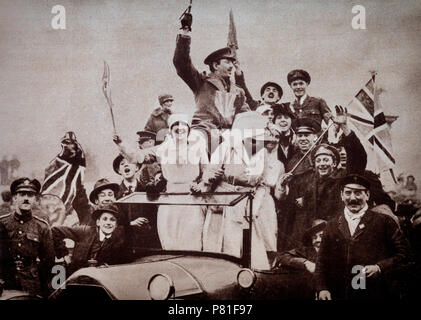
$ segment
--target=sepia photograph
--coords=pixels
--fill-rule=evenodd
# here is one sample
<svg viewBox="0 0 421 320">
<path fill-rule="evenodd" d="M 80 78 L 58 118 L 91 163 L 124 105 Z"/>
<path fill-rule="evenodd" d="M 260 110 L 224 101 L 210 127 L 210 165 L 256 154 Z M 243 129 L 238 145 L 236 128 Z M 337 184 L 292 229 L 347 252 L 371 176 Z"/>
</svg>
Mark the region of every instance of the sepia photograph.
<svg viewBox="0 0 421 320">
<path fill-rule="evenodd" d="M 229 0 L 35 0 L 0 0 L 0 193 L 0 300 L 66 301 L 71 300 L 177 300 L 161 309 L 164 315 L 179 317 L 187 315 L 204 318 L 258 316 L 257 301 L 383 300 L 414 301 L 421 297 L 421 192 L 416 188 L 421 180 L 421 75 L 421 2 L 417 0 Z"/>
</svg>

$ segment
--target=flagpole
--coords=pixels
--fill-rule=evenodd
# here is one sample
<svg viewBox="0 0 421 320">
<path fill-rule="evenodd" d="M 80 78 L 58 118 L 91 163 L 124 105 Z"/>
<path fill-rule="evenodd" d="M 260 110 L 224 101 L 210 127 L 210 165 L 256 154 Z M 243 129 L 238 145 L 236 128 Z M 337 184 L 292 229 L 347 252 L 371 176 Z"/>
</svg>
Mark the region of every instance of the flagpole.
<svg viewBox="0 0 421 320">
<path fill-rule="evenodd" d="M 103 81 L 103 85 L 102 89 L 108 105 L 109 107 L 113 127 L 114 135 L 117 135 L 116 127 L 115 122 L 113 111 L 113 103 L 111 97 L 111 89 L 109 88 L 110 78 L 110 72 L 109 67 L 106 61 L 104 59 L 104 71 L 102 81 Z"/>
</svg>

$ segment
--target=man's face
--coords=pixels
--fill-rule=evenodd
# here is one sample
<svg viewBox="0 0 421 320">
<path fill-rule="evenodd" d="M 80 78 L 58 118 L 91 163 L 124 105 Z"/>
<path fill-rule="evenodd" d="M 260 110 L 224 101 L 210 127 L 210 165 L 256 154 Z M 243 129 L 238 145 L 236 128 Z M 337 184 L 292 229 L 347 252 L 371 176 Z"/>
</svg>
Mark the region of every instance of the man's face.
<svg viewBox="0 0 421 320">
<path fill-rule="evenodd" d="M 139 141 L 138 142 L 139 149 L 147 149 L 152 147 L 155 146 L 155 140 L 153 139 L 149 139 L 145 140 L 141 140 Z"/>
<path fill-rule="evenodd" d="M 299 149 L 303 152 L 304 152 L 308 151 L 312 144 L 313 143 L 315 142 L 317 138 L 315 134 L 311 133 L 297 133 L 297 142 Z"/>
<path fill-rule="evenodd" d="M 137 165 L 132 163 L 130 163 L 124 158 L 120 163 L 119 168 L 119 172 L 122 177 L 127 180 L 133 178 L 138 170 L 139 169 Z"/>
<path fill-rule="evenodd" d="M 168 100 L 166 101 L 162 104 L 162 107 L 167 110 L 171 110 L 171 108 L 173 104 L 173 100 Z"/>
<path fill-rule="evenodd" d="M 290 117 L 286 115 L 280 114 L 276 117 L 275 122 L 275 124 L 278 125 L 281 131 L 282 132 L 286 132 L 290 129 L 292 121 Z"/>
<path fill-rule="evenodd" d="M 347 155 L 344 147 L 341 147 L 339 154 L 340 154 L 340 163 L 342 168 L 346 168 L 347 159 Z"/>
<path fill-rule="evenodd" d="M 280 99 L 279 95 L 279 91 L 273 86 L 267 86 L 263 92 L 262 98 L 265 103 L 274 103 Z"/>
<path fill-rule="evenodd" d="M 369 198 L 369 191 L 360 185 L 354 184 L 347 184 L 341 192 L 341 196 L 342 200 L 345 204 L 349 211 L 353 213 L 357 213 L 366 205 Z"/>
<path fill-rule="evenodd" d="M 323 231 L 324 230 L 322 230 L 312 236 L 312 245 L 317 252 L 319 251 L 321 242 L 322 241 Z"/>
<path fill-rule="evenodd" d="M 116 201 L 114 193 L 114 191 L 110 189 L 103 189 L 102 191 L 98 193 L 98 196 L 96 202 L 97 205 L 101 205 L 113 203 Z"/>
<path fill-rule="evenodd" d="M 108 235 L 112 233 L 116 228 L 117 224 L 117 220 L 113 214 L 106 212 L 105 212 L 101 214 L 101 216 L 96 220 L 96 224 L 103 233 L 104 235 Z"/>
<path fill-rule="evenodd" d="M 322 155 L 318 155 L 315 159 L 315 166 L 316 170 L 320 177 L 326 177 L 331 175 L 334 169 L 335 165 L 335 163 L 331 155 L 326 155 L 320 154 Z"/>
<path fill-rule="evenodd" d="M 36 196 L 34 192 L 28 192 L 24 191 L 22 192 L 18 192 L 13 198 L 17 208 L 21 211 L 26 211 L 31 210 L 33 206 L 36 202 Z"/>
<path fill-rule="evenodd" d="M 299 98 L 305 95 L 307 86 L 307 83 L 304 81 L 299 79 L 297 80 L 292 81 L 290 86 L 293 91 L 294 95 L 298 98 Z"/>
<path fill-rule="evenodd" d="M 217 74 L 221 77 L 230 77 L 232 72 L 234 69 L 234 65 L 232 60 L 223 58 L 224 59 L 220 59 L 217 63 L 216 61 L 213 66 L 214 66 L 215 72 Z"/>
</svg>

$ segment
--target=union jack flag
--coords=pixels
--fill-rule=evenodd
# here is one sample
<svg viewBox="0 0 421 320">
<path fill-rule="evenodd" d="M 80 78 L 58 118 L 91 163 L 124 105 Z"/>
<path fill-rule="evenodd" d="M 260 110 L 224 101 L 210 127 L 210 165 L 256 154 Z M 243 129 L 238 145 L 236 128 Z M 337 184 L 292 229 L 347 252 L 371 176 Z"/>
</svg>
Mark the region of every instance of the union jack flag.
<svg viewBox="0 0 421 320">
<path fill-rule="evenodd" d="M 52 194 L 58 196 L 64 204 L 66 208 L 66 213 L 69 213 L 72 208 L 72 202 L 75 198 L 77 187 L 82 185 L 86 163 L 85 156 L 81 147 L 77 141 L 73 132 L 67 132 L 61 141 L 63 151 L 53 159 L 45 171 L 45 177 L 41 192 L 43 194 Z M 70 144 L 71 151 L 66 147 Z"/>
<path fill-rule="evenodd" d="M 354 131 L 360 139 L 366 150 L 368 157 L 368 169 L 378 172 L 393 168 L 396 162 L 393 153 L 390 129 L 387 123 L 379 97 L 382 91 L 381 89 L 377 88 L 375 81 L 375 75 L 373 74 L 372 78 L 361 88 L 349 104 L 347 108 L 349 115 L 349 125 Z"/>
</svg>

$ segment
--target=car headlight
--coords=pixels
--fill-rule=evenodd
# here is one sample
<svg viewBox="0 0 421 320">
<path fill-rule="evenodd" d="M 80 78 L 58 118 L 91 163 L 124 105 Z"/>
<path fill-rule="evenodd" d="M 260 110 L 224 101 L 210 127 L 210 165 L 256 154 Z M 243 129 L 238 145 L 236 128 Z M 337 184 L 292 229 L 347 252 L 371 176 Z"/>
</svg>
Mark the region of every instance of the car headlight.
<svg viewBox="0 0 421 320">
<path fill-rule="evenodd" d="M 166 300 L 172 296 L 175 292 L 173 280 L 168 276 L 164 274 L 156 274 L 149 280 L 148 287 L 149 294 L 152 300 Z"/>
<path fill-rule="evenodd" d="M 256 277 L 255 273 L 252 270 L 245 268 L 239 271 L 237 275 L 237 281 L 238 285 L 242 288 L 247 289 L 251 288 L 255 283 L 256 281 Z"/>
</svg>

